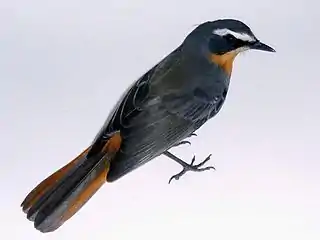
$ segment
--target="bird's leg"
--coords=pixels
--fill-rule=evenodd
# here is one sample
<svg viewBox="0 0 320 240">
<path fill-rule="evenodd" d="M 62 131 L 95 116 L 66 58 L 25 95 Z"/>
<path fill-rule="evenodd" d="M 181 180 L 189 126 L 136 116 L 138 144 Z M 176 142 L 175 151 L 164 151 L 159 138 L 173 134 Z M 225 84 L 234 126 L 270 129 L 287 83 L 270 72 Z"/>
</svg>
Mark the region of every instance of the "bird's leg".
<svg viewBox="0 0 320 240">
<path fill-rule="evenodd" d="M 176 147 L 182 145 L 187 144 L 191 145 L 191 142 L 186 140 L 182 140 L 184 141 L 179 142 L 171 147 Z M 192 133 L 187 137 L 197 136 L 197 134 L 193 133 Z"/>
<path fill-rule="evenodd" d="M 212 169 L 216 169 L 212 166 L 205 167 L 201 168 L 206 162 L 210 160 L 211 154 L 203 161 L 201 163 L 194 165 L 195 159 L 195 155 L 192 159 L 191 164 L 189 164 L 185 162 L 179 158 L 172 154 L 168 151 L 167 151 L 163 153 L 163 154 L 168 157 L 180 164 L 183 168 L 183 170 L 177 174 L 173 176 L 169 179 L 169 185 L 172 180 L 173 179 L 177 180 L 187 172 L 190 171 L 196 172 L 200 172 Z"/>
</svg>

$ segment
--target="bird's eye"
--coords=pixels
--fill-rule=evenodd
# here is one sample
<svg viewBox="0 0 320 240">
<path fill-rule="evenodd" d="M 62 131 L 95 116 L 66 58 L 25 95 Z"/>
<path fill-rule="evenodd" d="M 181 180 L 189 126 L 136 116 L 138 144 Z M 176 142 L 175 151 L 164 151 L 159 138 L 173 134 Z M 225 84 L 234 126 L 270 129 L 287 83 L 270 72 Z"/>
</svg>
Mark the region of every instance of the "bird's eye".
<svg viewBox="0 0 320 240">
<path fill-rule="evenodd" d="M 232 34 L 228 34 L 224 36 L 225 39 L 229 41 L 233 41 L 237 40 Z"/>
</svg>

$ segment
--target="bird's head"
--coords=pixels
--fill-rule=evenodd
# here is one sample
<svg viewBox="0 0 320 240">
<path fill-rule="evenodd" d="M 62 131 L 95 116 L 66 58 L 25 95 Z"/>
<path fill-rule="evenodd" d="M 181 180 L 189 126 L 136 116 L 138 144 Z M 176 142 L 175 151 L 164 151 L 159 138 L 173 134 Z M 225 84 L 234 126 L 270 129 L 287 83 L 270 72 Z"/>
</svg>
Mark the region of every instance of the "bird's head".
<svg viewBox="0 0 320 240">
<path fill-rule="evenodd" d="M 205 55 L 213 62 L 224 68 L 226 72 L 231 73 L 233 61 L 239 53 L 252 49 L 270 52 L 276 52 L 273 48 L 263 43 L 256 37 L 248 26 L 239 20 L 229 19 L 222 19 L 214 21 L 202 23 L 188 35 L 185 42 L 193 48 Z"/>
</svg>

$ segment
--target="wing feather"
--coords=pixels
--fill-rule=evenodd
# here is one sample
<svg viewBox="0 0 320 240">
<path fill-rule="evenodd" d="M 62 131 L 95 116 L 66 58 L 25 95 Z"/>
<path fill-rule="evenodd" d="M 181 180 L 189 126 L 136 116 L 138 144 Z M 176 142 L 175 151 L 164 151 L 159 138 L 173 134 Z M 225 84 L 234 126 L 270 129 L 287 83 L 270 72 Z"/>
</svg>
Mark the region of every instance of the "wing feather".
<svg viewBox="0 0 320 240">
<path fill-rule="evenodd" d="M 114 181 L 131 171 L 158 156 L 178 142 L 182 140 L 191 134 L 211 116 L 216 104 L 211 101 L 203 94 L 198 94 L 199 90 L 189 91 L 180 91 L 182 87 L 185 87 L 185 81 L 190 81 L 189 76 L 185 76 L 185 69 L 181 69 L 181 61 L 183 61 L 180 48 L 178 48 L 170 54 L 136 81 L 128 90 L 98 134 L 91 150 L 91 154 L 103 145 L 103 139 L 112 131 L 119 130 L 122 138 L 122 144 L 120 149 L 115 158 L 111 163 L 107 181 Z"/>
</svg>

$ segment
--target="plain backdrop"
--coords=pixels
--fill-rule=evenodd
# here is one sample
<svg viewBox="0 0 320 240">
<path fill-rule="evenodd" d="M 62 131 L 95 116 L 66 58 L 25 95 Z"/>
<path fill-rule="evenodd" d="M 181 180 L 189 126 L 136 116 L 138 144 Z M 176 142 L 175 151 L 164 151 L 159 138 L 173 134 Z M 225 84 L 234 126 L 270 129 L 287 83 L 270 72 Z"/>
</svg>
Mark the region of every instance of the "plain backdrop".
<svg viewBox="0 0 320 240">
<path fill-rule="evenodd" d="M 320 239 L 320 180 L 319 141 L 320 127 L 318 59 L 320 38 L 318 2 L 314 0 L 304 1 L 275 0 L 263 1 L 243 0 L 217 1 L 209 0 L 185 1 L 163 0 L 159 1 L 133 0 L 78 1 L 0 0 L 0 103 L 1 157 L 0 180 L 1 239 L 110 239 L 114 240 L 141 239 L 200 239 L 235 240 Z M 54 233 L 43 234 L 35 230 L 19 207 L 26 194 L 40 181 L 69 161 L 90 144 L 112 108 L 125 89 L 140 76 L 179 45 L 185 37 L 198 23 L 219 18 L 236 18 L 248 24 L 259 38 L 277 50 L 275 54 L 253 51 L 237 56 L 227 100 L 220 113 L 197 132 L 198 136 L 191 139 L 193 146 L 182 146 L 172 151 L 187 161 L 195 154 L 199 162 L 212 152 L 211 164 L 218 170 L 204 173 L 189 173 L 168 185 L 168 178 L 181 170 L 180 166 L 163 155 L 116 182 L 105 186 L 69 221 Z"/>
</svg>

